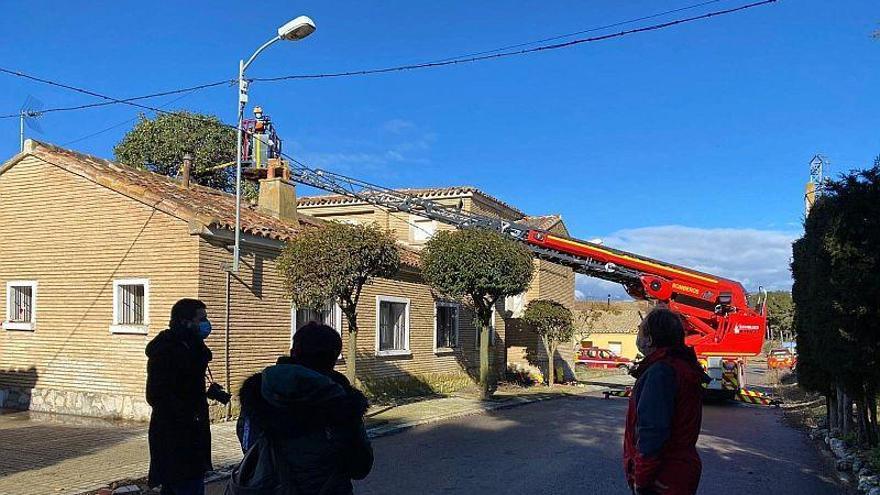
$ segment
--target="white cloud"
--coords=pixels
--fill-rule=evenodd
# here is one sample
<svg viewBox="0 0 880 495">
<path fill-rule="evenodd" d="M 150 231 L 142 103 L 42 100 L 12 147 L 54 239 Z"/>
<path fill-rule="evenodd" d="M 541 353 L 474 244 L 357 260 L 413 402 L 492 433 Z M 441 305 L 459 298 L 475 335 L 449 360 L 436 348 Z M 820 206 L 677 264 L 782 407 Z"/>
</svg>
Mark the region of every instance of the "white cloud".
<svg viewBox="0 0 880 495">
<path fill-rule="evenodd" d="M 396 134 L 406 130 L 415 128 L 416 126 L 413 122 L 402 119 L 396 118 L 387 121 L 383 123 L 381 127 L 384 131 Z"/>
<path fill-rule="evenodd" d="M 604 245 L 616 248 L 738 281 L 748 290 L 755 291 L 760 284 L 768 289 L 790 289 L 791 283 L 789 264 L 791 253 L 791 244 L 801 233 L 793 231 L 746 229 L 707 229 L 670 225 L 621 230 L 603 238 Z M 605 298 L 609 293 L 614 298 L 628 298 L 620 285 L 584 276 L 578 276 L 577 287 L 587 298 Z"/>
</svg>

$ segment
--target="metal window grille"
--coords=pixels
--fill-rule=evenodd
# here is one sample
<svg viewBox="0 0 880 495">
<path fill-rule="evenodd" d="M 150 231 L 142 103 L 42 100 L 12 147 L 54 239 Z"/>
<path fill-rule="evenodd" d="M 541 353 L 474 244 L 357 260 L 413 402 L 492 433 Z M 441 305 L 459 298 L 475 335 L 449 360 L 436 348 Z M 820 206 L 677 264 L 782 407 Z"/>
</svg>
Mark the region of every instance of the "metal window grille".
<svg viewBox="0 0 880 495">
<path fill-rule="evenodd" d="M 21 323 L 32 323 L 33 319 L 33 288 L 30 286 L 11 286 L 11 303 L 8 317 L 10 322 Z"/>
<path fill-rule="evenodd" d="M 132 285 L 118 285 L 118 308 L 117 310 L 118 320 L 117 324 L 124 325 L 145 325 L 144 319 L 145 289 L 144 285 L 138 284 Z"/>
<path fill-rule="evenodd" d="M 406 303 L 383 301 L 380 304 L 379 342 L 381 351 L 402 350 L 406 350 L 406 338 L 405 340 L 406 324 L 405 318 L 406 312 Z"/>
<path fill-rule="evenodd" d="M 322 323 L 336 329 L 336 323 L 333 317 L 334 302 L 330 301 L 321 308 L 316 310 L 314 309 L 301 309 L 297 308 L 296 313 L 296 330 L 299 330 L 301 327 L 310 322 L 315 322 Z"/>
<path fill-rule="evenodd" d="M 456 307 L 452 306 L 437 306 L 437 339 L 436 346 L 439 348 L 452 348 L 457 346 L 457 326 L 458 312 Z"/>
</svg>

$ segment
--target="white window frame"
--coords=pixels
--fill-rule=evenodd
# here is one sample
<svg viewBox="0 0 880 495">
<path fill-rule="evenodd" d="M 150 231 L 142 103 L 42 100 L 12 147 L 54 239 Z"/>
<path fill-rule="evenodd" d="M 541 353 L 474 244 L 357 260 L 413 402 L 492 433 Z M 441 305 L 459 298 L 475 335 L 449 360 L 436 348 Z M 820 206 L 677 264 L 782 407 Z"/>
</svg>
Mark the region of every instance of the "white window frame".
<svg viewBox="0 0 880 495">
<path fill-rule="evenodd" d="M 145 278 L 131 278 L 129 279 L 115 279 L 113 282 L 113 304 L 112 321 L 110 327 L 110 334 L 122 334 L 147 335 L 149 331 L 150 319 L 150 280 Z M 143 324 L 139 325 L 119 324 L 119 286 L 123 285 L 144 285 L 144 309 Z"/>
<path fill-rule="evenodd" d="M 421 245 L 425 243 L 433 237 L 438 232 L 438 224 L 436 220 L 430 220 L 417 215 L 410 215 L 410 219 L 409 223 L 410 227 L 410 238 L 412 239 L 412 243 Z M 416 239 L 417 232 L 425 234 L 429 229 L 431 233 L 426 239 Z"/>
<path fill-rule="evenodd" d="M 455 334 L 456 347 L 460 347 L 460 330 L 461 306 L 458 302 L 437 300 L 439 301 L 435 301 L 434 310 L 434 321 L 433 344 L 434 353 L 437 354 L 449 353 L 454 352 L 455 347 L 437 347 L 438 327 L 438 307 L 452 307 L 456 309 L 455 326 L 454 330 Z"/>
<path fill-rule="evenodd" d="M 6 285 L 6 300 L 3 327 L 6 330 L 34 331 L 36 327 L 37 315 L 37 295 L 38 285 L 37 281 L 31 280 L 21 280 L 19 281 L 8 281 Z M 31 287 L 31 321 L 26 323 L 24 322 L 14 322 L 10 321 L 11 308 L 12 304 L 12 287 Z"/>
<path fill-rule="evenodd" d="M 376 356 L 407 356 L 411 355 L 410 342 L 410 330 L 411 328 L 410 319 L 411 299 L 401 297 L 378 295 L 376 299 L 375 326 L 375 350 Z M 405 304 L 405 318 L 404 339 L 405 345 L 404 349 L 394 350 L 380 350 L 380 336 L 381 306 L 381 302 L 398 303 Z"/>
<path fill-rule="evenodd" d="M 332 312 L 333 327 L 341 336 L 342 322 L 342 313 L 341 308 L 338 303 L 334 302 Z M 291 306 L 290 341 L 290 349 L 293 345 L 293 337 L 297 329 L 297 306 L 293 303 Z M 340 353 L 340 360 L 342 356 Z"/>
</svg>

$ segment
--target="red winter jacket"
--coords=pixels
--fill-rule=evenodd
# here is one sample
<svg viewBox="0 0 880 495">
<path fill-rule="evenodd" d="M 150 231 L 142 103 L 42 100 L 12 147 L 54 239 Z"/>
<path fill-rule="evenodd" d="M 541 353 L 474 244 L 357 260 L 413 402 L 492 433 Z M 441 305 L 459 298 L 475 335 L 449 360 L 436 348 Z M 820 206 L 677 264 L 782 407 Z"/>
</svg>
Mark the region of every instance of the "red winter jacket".
<svg viewBox="0 0 880 495">
<path fill-rule="evenodd" d="M 656 493 L 664 495 L 691 495 L 696 493 L 701 473 L 701 461 L 696 449 L 696 443 L 700 432 L 702 415 L 703 381 L 708 378 L 698 363 L 692 349 L 660 348 L 648 356 L 633 373 L 637 379 L 630 399 L 624 439 L 624 467 L 629 485 L 653 489 Z"/>
</svg>

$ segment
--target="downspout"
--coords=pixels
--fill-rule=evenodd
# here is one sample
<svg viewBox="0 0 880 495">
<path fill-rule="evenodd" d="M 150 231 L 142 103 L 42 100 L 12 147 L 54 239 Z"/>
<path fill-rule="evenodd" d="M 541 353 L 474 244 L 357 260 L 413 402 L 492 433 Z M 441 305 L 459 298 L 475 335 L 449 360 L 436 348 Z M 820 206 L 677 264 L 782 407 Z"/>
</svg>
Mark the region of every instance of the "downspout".
<svg viewBox="0 0 880 495">
<path fill-rule="evenodd" d="M 225 312 L 225 363 L 225 388 L 227 392 L 231 393 L 230 362 L 230 337 L 231 291 L 231 272 L 226 270 Z M 232 415 L 232 401 L 226 404 L 226 421 L 230 420 Z"/>
</svg>

